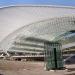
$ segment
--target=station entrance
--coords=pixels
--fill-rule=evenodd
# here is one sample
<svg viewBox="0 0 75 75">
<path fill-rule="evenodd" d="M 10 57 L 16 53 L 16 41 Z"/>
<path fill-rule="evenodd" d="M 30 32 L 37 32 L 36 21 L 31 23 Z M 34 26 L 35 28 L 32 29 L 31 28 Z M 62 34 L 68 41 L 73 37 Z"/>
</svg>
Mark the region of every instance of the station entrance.
<svg viewBox="0 0 75 75">
<path fill-rule="evenodd" d="M 46 69 L 46 70 L 50 70 L 53 69 L 54 70 L 59 69 L 63 69 L 64 63 L 63 65 L 63 61 L 61 49 L 61 44 L 57 42 L 48 42 L 44 44 L 45 48 L 44 46 L 45 50 L 45 59 L 46 65 L 45 63 Z"/>
</svg>

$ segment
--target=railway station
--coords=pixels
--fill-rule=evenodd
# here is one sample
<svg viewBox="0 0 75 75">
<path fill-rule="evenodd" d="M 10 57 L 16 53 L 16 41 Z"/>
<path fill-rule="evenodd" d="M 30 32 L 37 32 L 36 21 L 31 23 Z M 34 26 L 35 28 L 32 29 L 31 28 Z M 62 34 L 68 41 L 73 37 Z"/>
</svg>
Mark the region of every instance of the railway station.
<svg viewBox="0 0 75 75">
<path fill-rule="evenodd" d="M 0 26 L 1 24 L 5 32 L 1 33 L 0 46 L 0 58 L 1 60 L 18 61 L 22 61 L 26 62 L 28 61 L 32 61 L 36 62 L 41 61 L 45 63 L 46 70 L 53 70 L 64 69 L 65 62 L 70 58 L 75 56 L 75 22 L 75 8 L 73 7 L 64 6 L 60 6 L 38 5 L 22 5 L 18 6 L 19 5 L 15 6 L 11 6 L 5 7 L 0 8 Z M 70 60 L 69 62 L 66 63 L 70 63 Z"/>
</svg>

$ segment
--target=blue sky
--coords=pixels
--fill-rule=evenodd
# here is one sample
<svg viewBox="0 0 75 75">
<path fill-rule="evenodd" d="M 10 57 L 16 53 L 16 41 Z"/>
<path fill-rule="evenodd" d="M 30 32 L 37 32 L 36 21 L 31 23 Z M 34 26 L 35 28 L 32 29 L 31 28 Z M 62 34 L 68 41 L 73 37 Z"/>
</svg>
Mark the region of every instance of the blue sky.
<svg viewBox="0 0 75 75">
<path fill-rule="evenodd" d="M 71 6 L 75 6 L 75 0 L 0 0 L 0 6 L 15 5 L 16 4 L 42 4 L 55 5 L 60 5 Z"/>
</svg>

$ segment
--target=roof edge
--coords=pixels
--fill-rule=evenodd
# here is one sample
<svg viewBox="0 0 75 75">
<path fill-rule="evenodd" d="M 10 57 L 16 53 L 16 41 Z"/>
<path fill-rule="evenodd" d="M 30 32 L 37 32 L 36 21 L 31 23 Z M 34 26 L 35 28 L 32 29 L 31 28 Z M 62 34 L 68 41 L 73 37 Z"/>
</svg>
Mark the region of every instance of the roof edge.
<svg viewBox="0 0 75 75">
<path fill-rule="evenodd" d="M 48 5 L 38 4 L 34 5 L 36 4 L 16 4 L 18 5 L 13 5 L 1 6 L 0 8 L 4 8 L 15 7 L 45 7 L 58 8 L 64 8 L 71 9 L 75 9 L 75 6 L 70 6 L 58 5 Z"/>
</svg>

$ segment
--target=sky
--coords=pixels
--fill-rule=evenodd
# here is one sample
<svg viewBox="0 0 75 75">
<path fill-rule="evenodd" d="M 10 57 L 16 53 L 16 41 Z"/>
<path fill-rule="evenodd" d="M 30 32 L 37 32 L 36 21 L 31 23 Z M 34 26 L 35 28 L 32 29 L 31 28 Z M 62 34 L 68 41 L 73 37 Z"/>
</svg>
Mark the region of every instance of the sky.
<svg viewBox="0 0 75 75">
<path fill-rule="evenodd" d="M 11 5 L 24 4 L 45 4 L 48 5 L 46 4 L 51 5 L 58 5 L 71 6 L 75 6 L 75 0 L 0 0 L 0 6 L 6 6 Z"/>
</svg>

